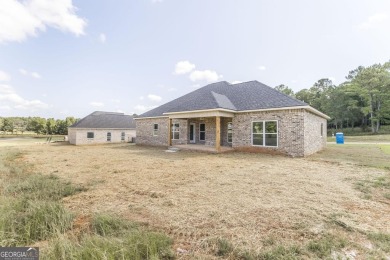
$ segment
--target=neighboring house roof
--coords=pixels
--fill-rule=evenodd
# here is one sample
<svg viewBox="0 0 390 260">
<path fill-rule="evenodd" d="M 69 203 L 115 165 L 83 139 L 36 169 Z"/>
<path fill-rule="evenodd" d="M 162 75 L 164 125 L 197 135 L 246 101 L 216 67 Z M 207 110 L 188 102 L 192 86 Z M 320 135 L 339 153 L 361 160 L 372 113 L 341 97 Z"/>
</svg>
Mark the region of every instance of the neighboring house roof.
<svg viewBox="0 0 390 260">
<path fill-rule="evenodd" d="M 284 94 L 266 85 L 257 81 L 252 81 L 235 84 L 231 84 L 225 81 L 213 83 L 187 94 L 140 115 L 139 117 L 154 117 L 163 116 L 164 113 L 213 109 L 227 109 L 236 111 L 255 110 L 277 108 L 284 108 L 302 106 L 309 106 L 306 103 Z"/>
<path fill-rule="evenodd" d="M 107 112 L 100 111 L 96 111 L 83 118 L 71 126 L 69 127 L 76 128 L 88 128 L 117 129 L 130 129 L 135 128 L 135 122 L 133 116 L 127 115 L 123 113 Z"/>
</svg>

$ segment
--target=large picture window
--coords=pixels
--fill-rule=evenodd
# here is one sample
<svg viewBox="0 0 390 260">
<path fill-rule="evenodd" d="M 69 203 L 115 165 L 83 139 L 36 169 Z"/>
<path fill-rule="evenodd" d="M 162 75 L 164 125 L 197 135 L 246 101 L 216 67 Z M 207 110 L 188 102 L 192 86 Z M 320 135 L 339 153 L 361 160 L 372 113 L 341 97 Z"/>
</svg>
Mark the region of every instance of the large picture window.
<svg viewBox="0 0 390 260">
<path fill-rule="evenodd" d="M 274 147 L 278 146 L 278 126 L 277 121 L 259 121 L 257 122 L 252 122 L 252 145 L 259 146 L 270 146 Z"/>
<path fill-rule="evenodd" d="M 176 123 L 172 125 L 172 139 L 177 140 L 179 139 L 180 134 L 179 123 Z"/>
<path fill-rule="evenodd" d="M 232 136 L 233 132 L 232 128 L 233 130 L 232 122 L 230 122 L 228 123 L 227 132 L 227 139 L 228 143 L 232 143 Z"/>
<path fill-rule="evenodd" d="M 201 141 L 205 141 L 205 125 L 206 124 L 202 123 L 200 124 L 199 125 L 199 140 Z"/>
</svg>

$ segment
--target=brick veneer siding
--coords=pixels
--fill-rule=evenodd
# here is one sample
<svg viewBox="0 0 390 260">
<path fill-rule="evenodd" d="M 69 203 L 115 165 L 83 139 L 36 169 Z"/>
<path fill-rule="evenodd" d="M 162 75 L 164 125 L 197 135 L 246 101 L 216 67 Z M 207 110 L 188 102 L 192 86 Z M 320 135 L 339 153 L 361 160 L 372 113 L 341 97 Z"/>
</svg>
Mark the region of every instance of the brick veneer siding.
<svg viewBox="0 0 390 260">
<path fill-rule="evenodd" d="M 136 129 L 95 129 L 73 128 L 68 128 L 68 140 L 70 144 L 79 145 L 92 144 L 113 143 L 128 142 L 132 140 L 132 137 L 136 137 Z M 87 138 L 87 132 L 94 132 L 94 138 Z M 107 134 L 109 131 L 111 134 L 111 141 L 107 141 Z M 125 132 L 125 140 L 122 142 L 121 137 L 122 132 Z"/>
<path fill-rule="evenodd" d="M 164 117 L 165 118 L 159 118 L 137 119 L 136 122 L 136 129 L 137 133 L 136 144 L 146 145 L 163 146 L 168 146 L 168 129 L 169 119 Z M 157 134 L 158 135 L 154 136 L 154 124 L 158 124 L 158 129 Z"/>
<path fill-rule="evenodd" d="M 290 155 L 291 156 L 304 156 L 304 131 L 305 111 L 302 109 L 298 110 L 285 110 L 275 111 L 259 112 L 237 113 L 233 119 L 233 140 L 232 147 L 241 150 L 249 149 L 252 150 L 262 150 L 266 149 Z M 252 145 L 252 122 L 257 121 L 263 121 L 266 120 L 274 120 L 278 121 L 278 147 L 261 147 Z"/>
<path fill-rule="evenodd" d="M 311 113 L 307 111 L 305 113 L 304 142 L 304 155 L 306 156 L 312 154 L 321 150 L 326 147 L 327 137 L 327 120 L 323 118 Z M 321 123 L 322 125 L 322 135 L 321 137 Z"/>
</svg>

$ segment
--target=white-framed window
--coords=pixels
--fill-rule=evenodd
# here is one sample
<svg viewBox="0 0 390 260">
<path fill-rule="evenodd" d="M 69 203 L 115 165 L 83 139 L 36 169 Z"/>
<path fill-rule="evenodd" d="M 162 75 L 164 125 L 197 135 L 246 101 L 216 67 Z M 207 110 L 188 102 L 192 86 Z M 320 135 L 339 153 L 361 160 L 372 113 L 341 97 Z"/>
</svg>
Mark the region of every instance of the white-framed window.
<svg viewBox="0 0 390 260">
<path fill-rule="evenodd" d="M 94 137 L 94 132 L 87 132 L 87 138 L 89 139 L 93 139 Z"/>
<path fill-rule="evenodd" d="M 323 137 L 323 123 L 321 123 L 321 127 L 320 134 L 321 132 L 321 137 Z"/>
<path fill-rule="evenodd" d="M 199 140 L 201 141 L 205 141 L 205 132 L 206 134 L 205 127 L 205 123 L 200 123 L 199 126 Z"/>
<path fill-rule="evenodd" d="M 121 132 L 121 141 L 125 141 L 125 132 Z"/>
<path fill-rule="evenodd" d="M 252 145 L 255 146 L 264 146 L 277 147 L 278 145 L 278 122 L 276 121 L 254 121 L 256 122 L 252 122 Z"/>
<path fill-rule="evenodd" d="M 154 124 L 153 129 L 153 136 L 157 136 L 158 134 L 159 125 L 158 124 Z"/>
<path fill-rule="evenodd" d="M 228 143 L 232 143 L 233 127 L 232 122 L 228 122 L 227 129 L 227 141 Z"/>
<path fill-rule="evenodd" d="M 111 132 L 107 132 L 107 142 L 111 142 Z"/>
<path fill-rule="evenodd" d="M 177 140 L 179 139 L 180 134 L 179 123 L 174 123 L 176 124 L 172 124 L 172 139 Z"/>
</svg>

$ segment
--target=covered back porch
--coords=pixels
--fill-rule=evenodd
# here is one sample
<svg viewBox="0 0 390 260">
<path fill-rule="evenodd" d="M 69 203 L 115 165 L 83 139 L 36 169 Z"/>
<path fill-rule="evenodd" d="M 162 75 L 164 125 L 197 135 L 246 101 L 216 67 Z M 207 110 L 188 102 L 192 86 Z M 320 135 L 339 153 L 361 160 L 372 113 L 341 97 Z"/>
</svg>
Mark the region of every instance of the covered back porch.
<svg viewBox="0 0 390 260">
<path fill-rule="evenodd" d="M 233 136 L 232 121 L 234 114 L 230 112 L 218 110 L 208 110 L 206 111 L 180 112 L 168 114 L 169 118 L 168 144 L 177 148 L 187 150 L 195 150 L 209 152 L 223 152 L 232 151 L 232 142 Z"/>
</svg>

